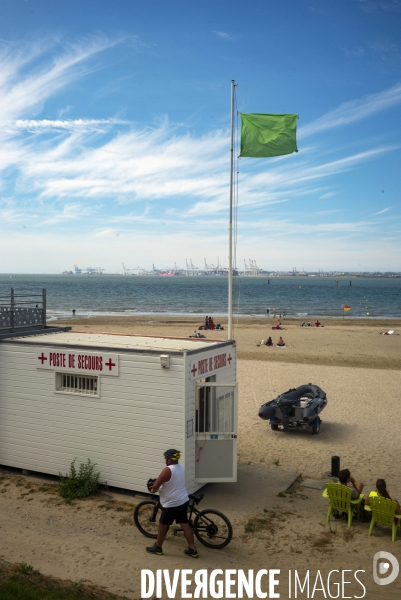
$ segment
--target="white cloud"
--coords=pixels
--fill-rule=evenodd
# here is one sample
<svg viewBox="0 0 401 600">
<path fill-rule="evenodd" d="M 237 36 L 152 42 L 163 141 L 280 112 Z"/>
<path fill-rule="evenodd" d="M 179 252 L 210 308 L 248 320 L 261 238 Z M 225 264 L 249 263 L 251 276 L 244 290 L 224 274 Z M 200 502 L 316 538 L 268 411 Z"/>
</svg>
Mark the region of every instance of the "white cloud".
<svg viewBox="0 0 401 600">
<path fill-rule="evenodd" d="M 78 203 L 72 204 L 65 204 L 60 211 L 54 210 L 53 215 L 48 217 L 44 221 L 44 225 L 54 224 L 61 223 L 65 223 L 68 221 L 74 221 L 79 220 L 92 214 L 96 211 L 95 207 L 88 207 Z"/>
<path fill-rule="evenodd" d="M 393 87 L 382 92 L 370 95 L 360 100 L 351 101 L 343 104 L 336 109 L 321 117 L 309 124 L 298 128 L 298 135 L 299 139 L 330 129 L 351 124 L 358 121 L 397 105 L 401 103 L 401 84 L 398 84 Z"/>
<path fill-rule="evenodd" d="M 28 47 L 24 46 L 16 53 L 14 47 L 12 54 L 7 47 L 0 51 L 0 62 L 1 66 L 0 75 L 0 124 L 6 124 L 11 121 L 19 119 L 29 111 L 37 110 L 44 100 L 52 96 L 59 90 L 78 78 L 83 76 L 90 71 L 88 61 L 100 52 L 112 47 L 116 43 L 105 38 L 91 38 L 80 44 L 70 45 L 68 49 L 61 52 L 50 61 L 41 62 L 41 66 L 36 66 L 39 59 L 44 57 L 49 45 L 45 43 L 32 44 Z"/>
<path fill-rule="evenodd" d="M 213 32 L 219 37 L 223 39 L 229 40 L 233 40 L 233 38 L 228 34 L 224 32 L 218 31 Z"/>
<path fill-rule="evenodd" d="M 320 198 L 321 199 L 327 199 L 337 195 L 339 193 L 337 192 L 331 191 L 333 192 L 327 192 L 321 195 Z"/>
<path fill-rule="evenodd" d="M 111 128 L 117 125 L 126 125 L 127 121 L 112 118 L 108 119 L 98 119 L 52 120 L 46 119 L 38 120 L 30 119 L 28 120 L 18 119 L 13 123 L 11 127 L 17 130 L 22 130 L 37 133 L 52 132 L 50 131 L 57 130 L 75 132 L 75 131 L 82 132 L 102 132 Z"/>
<path fill-rule="evenodd" d="M 141 127 L 114 117 L 103 119 L 62 119 L 68 108 L 56 110 L 59 119 L 40 119 L 40 108 L 44 102 L 91 70 L 90 65 L 99 53 L 113 45 L 113 41 L 100 39 L 73 46 L 45 65 L 43 45 L 13 55 L 0 51 L 0 161 L 2 193 L 7 199 L 0 202 L 0 221 L 3 226 L 2 236 L 13 253 L 19 240 L 26 249 L 35 237 L 29 232 L 21 232 L 23 226 L 35 229 L 39 248 L 31 253 L 39 261 L 42 250 L 41 233 L 50 226 L 60 232 L 60 236 L 46 237 L 53 245 L 48 252 L 76 243 L 88 264 L 102 264 L 111 271 L 110 255 L 133 256 L 149 248 L 149 236 L 152 240 L 148 262 L 166 254 L 166 246 L 171 247 L 170 264 L 174 253 L 177 261 L 177 248 L 192 247 L 194 260 L 203 260 L 204 248 L 213 246 L 213 253 L 223 256 L 226 251 L 229 169 L 229 131 L 214 130 L 202 135 L 191 133 L 182 125 L 172 124 L 165 119 L 152 127 Z M 354 239 L 375 231 L 375 239 L 380 239 L 380 219 L 359 219 L 346 215 L 343 222 L 322 222 L 330 215 L 330 198 L 340 194 L 335 188 L 337 177 L 399 149 L 393 145 L 375 146 L 352 152 L 344 146 L 323 154 L 318 140 L 298 154 L 265 161 L 239 161 L 239 202 L 240 213 L 239 245 L 243 239 L 258 248 L 265 247 L 266 234 L 272 240 L 287 239 L 289 230 L 299 239 L 303 239 L 306 225 L 299 218 L 307 201 L 314 198 L 318 206 L 329 209 L 319 213 L 311 209 L 307 234 L 325 240 L 325 246 L 334 249 L 333 239 Z M 303 136 L 346 125 L 395 105 L 401 101 L 401 85 L 388 90 L 342 106 L 301 129 Z M 313 248 L 301 251 L 305 257 L 314 255 Z M 384 214 L 388 209 L 380 210 L 376 215 Z M 80 261 L 71 256 L 70 263 Z M 93 258 L 95 249 L 100 260 Z"/>
</svg>

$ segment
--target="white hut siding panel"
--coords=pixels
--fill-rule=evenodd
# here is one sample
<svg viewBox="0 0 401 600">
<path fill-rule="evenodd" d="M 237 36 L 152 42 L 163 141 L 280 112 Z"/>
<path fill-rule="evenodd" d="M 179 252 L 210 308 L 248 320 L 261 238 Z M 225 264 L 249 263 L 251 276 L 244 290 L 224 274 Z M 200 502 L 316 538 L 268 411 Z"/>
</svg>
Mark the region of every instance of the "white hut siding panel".
<svg viewBox="0 0 401 600">
<path fill-rule="evenodd" d="M 119 377 L 99 377 L 99 397 L 55 392 L 56 370 L 37 369 L 33 359 L 37 354 L 37 346 L 5 343 L 0 345 L 0 464 L 55 474 L 68 471 L 72 460 L 77 456 L 77 464 L 88 459 L 96 463 L 102 480 L 113 486 L 145 491 L 147 478 L 158 474 L 163 466 L 162 452 L 168 447 L 174 446 L 184 435 L 184 373 L 183 356 L 170 354 L 170 369 L 161 369 L 159 355 L 133 354 L 119 353 Z"/>
</svg>

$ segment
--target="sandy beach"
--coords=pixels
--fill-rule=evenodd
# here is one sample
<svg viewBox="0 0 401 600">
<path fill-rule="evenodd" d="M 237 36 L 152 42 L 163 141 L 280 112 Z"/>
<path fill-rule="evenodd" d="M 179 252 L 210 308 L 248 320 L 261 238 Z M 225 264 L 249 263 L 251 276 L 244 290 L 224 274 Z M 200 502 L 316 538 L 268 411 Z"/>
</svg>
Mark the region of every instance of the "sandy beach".
<svg viewBox="0 0 401 600">
<path fill-rule="evenodd" d="M 390 329 L 399 330 L 395 321 L 358 321 L 347 319 L 323 322 L 324 327 L 300 327 L 300 321 L 282 320 L 284 331 L 272 331 L 272 319 L 244 319 L 235 324 L 234 331 L 238 346 L 239 415 L 239 462 L 242 469 L 251 468 L 255 482 L 249 494 L 257 503 L 235 498 L 235 493 L 224 493 L 224 484 L 217 484 L 221 490 L 221 508 L 233 522 L 235 534 L 232 543 L 221 552 L 200 547 L 201 558 L 195 563 L 183 555 L 184 541 L 179 536 L 166 540 L 164 557 L 149 557 L 144 550 L 147 541 L 132 525 L 132 507 L 139 500 L 134 495 L 111 492 L 92 500 L 79 501 L 67 506 L 35 476 L 22 477 L 18 472 L 0 472 L 0 515 L 1 557 L 8 562 L 27 562 L 42 572 L 66 579 L 91 581 L 127 598 L 140 598 L 140 570 L 144 568 L 233 569 L 280 569 L 285 574 L 280 582 L 281 597 L 288 597 L 288 569 L 295 569 L 304 574 L 308 568 L 314 578 L 318 569 L 326 576 L 331 569 L 362 570 L 360 578 L 366 588 L 366 596 L 349 571 L 345 597 L 379 598 L 372 576 L 372 560 L 375 553 L 384 549 L 401 559 L 401 533 L 393 544 L 389 529 L 376 527 L 372 537 L 368 538 L 369 524 L 356 521 L 349 530 L 344 520 L 325 523 L 328 502 L 321 498 L 322 490 L 303 486 L 302 481 L 311 479 L 324 486 L 332 455 L 340 455 L 342 468 L 349 467 L 356 479 L 364 483 L 366 492 L 371 491 L 378 476 L 386 479 L 390 494 L 401 500 L 399 423 L 401 378 L 401 335 L 379 335 Z M 257 414 L 260 405 L 288 389 L 309 382 L 324 388 L 328 398 L 320 434 L 316 437 L 305 431 L 275 432 Z M 187 337 L 200 325 L 196 319 L 113 318 L 77 319 L 63 322 L 79 331 L 99 331 L 148 335 Z M 287 495 L 268 494 L 268 480 L 276 470 L 302 476 Z M 392 585 L 380 587 L 380 598 L 395 598 L 401 589 L 400 575 Z M 275 342 L 281 334 L 287 348 L 259 346 L 270 334 Z M 226 322 L 224 331 L 202 332 L 212 339 L 227 339 Z M 315 591 L 315 598 L 324 598 L 323 591 Z M 204 488 L 206 509 L 208 489 Z"/>
</svg>

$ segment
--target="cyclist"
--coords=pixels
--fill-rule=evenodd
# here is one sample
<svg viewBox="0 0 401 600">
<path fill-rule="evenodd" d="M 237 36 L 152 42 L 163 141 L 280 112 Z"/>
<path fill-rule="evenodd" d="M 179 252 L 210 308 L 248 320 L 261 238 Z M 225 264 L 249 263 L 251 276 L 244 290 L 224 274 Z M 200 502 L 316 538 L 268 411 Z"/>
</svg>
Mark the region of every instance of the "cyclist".
<svg viewBox="0 0 401 600">
<path fill-rule="evenodd" d="M 162 546 L 167 534 L 169 527 L 174 521 L 181 526 L 187 541 L 189 547 L 183 553 L 194 558 L 198 558 L 198 553 L 195 545 L 193 532 L 188 522 L 187 513 L 187 509 L 189 500 L 185 485 L 185 468 L 178 462 L 181 456 L 180 450 L 170 449 L 163 453 L 166 462 L 166 466 L 151 486 L 150 489 L 151 493 L 155 493 L 159 491 L 160 503 L 162 507 L 162 513 L 160 518 L 156 543 L 150 547 L 145 547 L 148 553 L 159 555 L 163 554 Z"/>
</svg>

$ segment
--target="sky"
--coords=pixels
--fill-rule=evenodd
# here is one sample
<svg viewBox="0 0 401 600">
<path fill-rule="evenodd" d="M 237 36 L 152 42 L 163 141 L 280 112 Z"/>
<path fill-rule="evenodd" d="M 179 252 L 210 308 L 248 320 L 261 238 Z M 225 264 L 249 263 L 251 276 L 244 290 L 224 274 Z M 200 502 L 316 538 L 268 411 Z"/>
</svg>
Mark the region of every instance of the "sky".
<svg viewBox="0 0 401 600">
<path fill-rule="evenodd" d="M 0 0 L 0 273 L 58 273 L 75 268 L 100 267 L 109 273 L 122 272 L 122 262 L 128 268 L 185 268 L 186 259 L 201 268 L 206 263 L 228 266 L 231 80 L 235 80 L 235 112 L 298 114 L 298 153 L 274 158 L 235 160 L 236 242 L 236 265 L 240 270 L 250 258 L 267 271 L 291 270 L 401 271 L 401 114 L 401 0 L 248 0 L 205 0 L 201 2 L 149 0 Z M 235 158 L 238 154 L 239 124 L 235 114 Z"/>
</svg>

